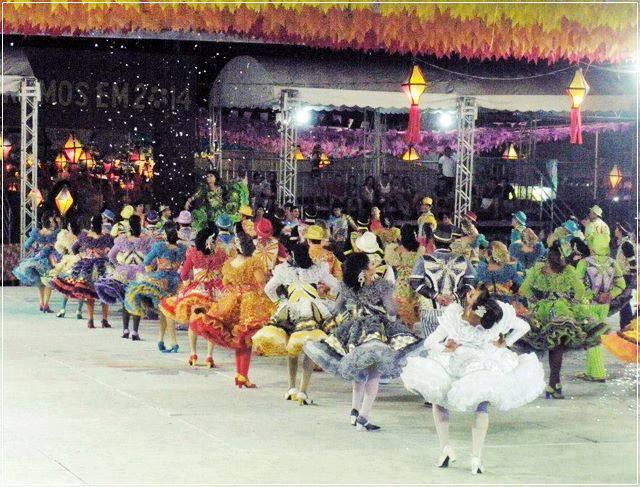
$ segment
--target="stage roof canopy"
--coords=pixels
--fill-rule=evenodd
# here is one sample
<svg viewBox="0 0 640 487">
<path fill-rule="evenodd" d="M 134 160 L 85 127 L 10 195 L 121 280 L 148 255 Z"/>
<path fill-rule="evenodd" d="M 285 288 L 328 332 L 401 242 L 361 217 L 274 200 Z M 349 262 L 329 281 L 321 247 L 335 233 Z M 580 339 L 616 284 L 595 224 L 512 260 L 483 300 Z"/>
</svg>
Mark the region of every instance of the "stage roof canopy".
<svg viewBox="0 0 640 487">
<path fill-rule="evenodd" d="M 385 113 L 396 113 L 408 111 L 408 100 L 400 88 L 410 70 L 410 65 L 405 62 L 377 61 L 369 58 L 365 61 L 290 59 L 253 56 L 237 56 L 225 65 L 212 85 L 210 101 L 213 105 L 229 108 L 273 109 L 278 106 L 281 91 L 285 89 L 297 90 L 297 98 L 302 104 L 318 110 L 378 109 Z M 635 113 L 635 74 L 627 70 L 604 69 L 582 65 L 559 68 L 545 68 L 533 64 L 511 69 L 507 65 L 479 63 L 473 65 L 462 63 L 458 66 L 442 68 L 424 64 L 421 67 L 428 83 L 427 91 L 421 98 L 422 109 L 444 110 L 455 109 L 457 97 L 464 95 L 476 96 L 479 107 L 491 110 L 519 112 L 569 112 L 570 101 L 565 92 L 577 68 L 581 66 L 591 89 L 582 106 L 583 112 L 616 112 Z"/>
<path fill-rule="evenodd" d="M 24 52 L 19 49 L 5 49 L 3 57 L 3 73 L 1 87 L 2 95 L 20 92 L 20 85 L 23 78 L 30 77 L 35 77 L 30 64 Z"/>
</svg>

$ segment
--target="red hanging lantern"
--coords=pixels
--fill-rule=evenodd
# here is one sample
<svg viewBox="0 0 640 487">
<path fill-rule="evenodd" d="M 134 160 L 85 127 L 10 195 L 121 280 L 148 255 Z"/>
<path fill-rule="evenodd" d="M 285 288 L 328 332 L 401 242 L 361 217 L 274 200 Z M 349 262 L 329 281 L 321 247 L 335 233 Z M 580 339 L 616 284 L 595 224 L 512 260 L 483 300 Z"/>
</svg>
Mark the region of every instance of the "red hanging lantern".
<svg viewBox="0 0 640 487">
<path fill-rule="evenodd" d="M 410 101 L 409 124 L 406 132 L 405 139 L 410 148 L 408 152 L 419 142 L 420 128 L 420 111 L 419 104 L 420 98 L 427 88 L 427 82 L 419 66 L 414 65 L 408 78 L 401 86 Z"/>
<path fill-rule="evenodd" d="M 2 139 L 2 155 L 3 161 L 8 160 L 9 156 L 13 149 L 13 146 L 10 140 L 3 138 Z"/>
<path fill-rule="evenodd" d="M 63 151 L 64 156 L 70 164 L 78 164 L 83 151 L 82 146 L 78 139 L 76 139 L 74 135 L 70 134 L 68 139 L 64 146 Z"/>
<path fill-rule="evenodd" d="M 587 95 L 590 88 L 580 68 L 576 72 L 572 81 L 566 91 L 572 102 L 570 120 L 570 138 L 571 144 L 583 144 L 582 134 L 581 115 L 580 107 Z"/>
</svg>

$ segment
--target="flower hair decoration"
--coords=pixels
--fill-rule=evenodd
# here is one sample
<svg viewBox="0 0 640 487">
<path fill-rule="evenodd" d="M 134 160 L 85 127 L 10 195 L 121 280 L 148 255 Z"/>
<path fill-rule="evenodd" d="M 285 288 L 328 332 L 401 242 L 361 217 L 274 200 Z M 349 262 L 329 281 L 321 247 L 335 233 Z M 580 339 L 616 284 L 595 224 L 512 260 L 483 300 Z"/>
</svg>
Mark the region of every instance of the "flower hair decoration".
<svg viewBox="0 0 640 487">
<path fill-rule="evenodd" d="M 481 318 L 486 314 L 487 310 L 485 306 L 478 306 L 474 311 L 477 316 Z"/>
</svg>

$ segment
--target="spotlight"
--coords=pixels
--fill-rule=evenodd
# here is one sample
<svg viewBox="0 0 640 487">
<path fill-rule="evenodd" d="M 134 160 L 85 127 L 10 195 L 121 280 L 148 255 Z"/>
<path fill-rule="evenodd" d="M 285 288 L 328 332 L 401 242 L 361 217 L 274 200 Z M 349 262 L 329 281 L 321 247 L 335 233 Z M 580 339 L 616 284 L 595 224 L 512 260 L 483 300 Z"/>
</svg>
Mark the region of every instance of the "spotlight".
<svg viewBox="0 0 640 487">
<path fill-rule="evenodd" d="M 311 119 L 311 109 L 307 107 L 303 107 L 305 108 L 300 108 L 295 111 L 294 116 L 295 123 L 298 125 L 305 125 L 309 123 Z"/>
<path fill-rule="evenodd" d="M 438 122 L 441 128 L 445 129 L 449 128 L 453 125 L 454 121 L 454 118 L 452 114 L 448 112 L 441 112 L 439 115 Z"/>
<path fill-rule="evenodd" d="M 615 202 L 619 202 L 619 197 L 617 196 L 613 198 L 614 203 Z"/>
</svg>

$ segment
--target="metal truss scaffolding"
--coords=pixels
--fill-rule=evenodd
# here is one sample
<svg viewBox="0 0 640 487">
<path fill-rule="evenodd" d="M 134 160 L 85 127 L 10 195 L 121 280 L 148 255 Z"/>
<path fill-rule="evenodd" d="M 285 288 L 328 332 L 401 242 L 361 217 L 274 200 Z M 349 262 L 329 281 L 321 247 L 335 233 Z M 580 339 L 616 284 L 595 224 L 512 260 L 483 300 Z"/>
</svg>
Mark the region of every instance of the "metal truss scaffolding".
<svg viewBox="0 0 640 487">
<path fill-rule="evenodd" d="M 38 203 L 34 195 L 38 187 L 38 104 L 40 100 L 40 82 L 34 78 L 24 78 L 21 83 L 20 91 L 21 109 L 21 134 L 20 157 L 20 247 L 21 259 L 25 256 L 24 244 L 26 238 L 37 226 L 37 207 Z"/>
<path fill-rule="evenodd" d="M 222 123 L 221 108 L 213 106 L 210 109 L 209 146 L 209 152 L 211 156 L 210 168 L 220 171 L 222 170 L 221 163 L 222 165 Z"/>
<path fill-rule="evenodd" d="M 462 217 L 466 212 L 471 210 L 472 204 L 473 178 L 474 168 L 474 143 L 475 121 L 477 117 L 477 107 L 475 98 L 471 97 L 460 97 L 458 100 L 458 143 L 455 186 L 454 223 L 459 226 Z"/>
<path fill-rule="evenodd" d="M 295 156 L 295 152 L 297 144 L 297 131 L 293 114 L 296 106 L 295 99 L 297 92 L 296 90 L 282 90 L 280 100 L 279 112 L 277 118 L 279 128 L 281 143 L 280 155 L 278 160 L 277 171 L 277 203 L 281 206 L 290 202 L 296 204 L 297 190 L 297 162 Z"/>
</svg>

